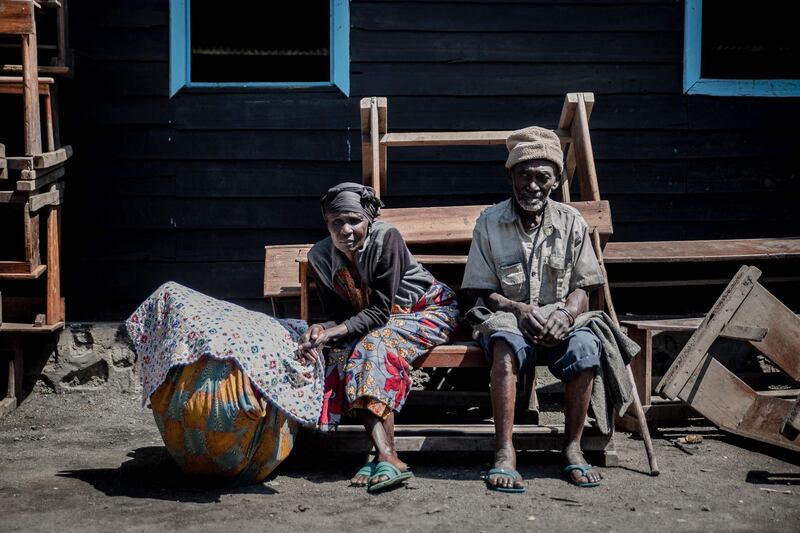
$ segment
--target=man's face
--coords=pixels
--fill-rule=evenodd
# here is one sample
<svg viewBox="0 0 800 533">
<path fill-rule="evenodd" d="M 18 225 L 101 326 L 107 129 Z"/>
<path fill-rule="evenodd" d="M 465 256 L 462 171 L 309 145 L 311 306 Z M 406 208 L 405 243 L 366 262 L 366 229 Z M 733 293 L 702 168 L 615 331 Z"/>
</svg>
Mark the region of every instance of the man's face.
<svg viewBox="0 0 800 533">
<path fill-rule="evenodd" d="M 558 184 L 558 177 L 555 165 L 547 160 L 538 159 L 520 162 L 513 166 L 508 173 L 513 189 L 515 199 L 520 208 L 528 212 L 538 212 L 543 209 L 551 192 Z"/>
</svg>

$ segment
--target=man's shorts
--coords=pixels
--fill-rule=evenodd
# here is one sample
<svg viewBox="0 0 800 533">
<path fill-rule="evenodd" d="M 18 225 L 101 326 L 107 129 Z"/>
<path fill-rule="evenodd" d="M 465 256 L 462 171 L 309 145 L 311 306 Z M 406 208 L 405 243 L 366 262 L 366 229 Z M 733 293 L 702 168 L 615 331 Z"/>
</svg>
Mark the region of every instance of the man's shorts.
<svg viewBox="0 0 800 533">
<path fill-rule="evenodd" d="M 599 338 L 588 328 L 583 327 L 571 331 L 563 341 L 553 347 L 547 347 L 536 345 L 521 335 L 503 331 L 498 331 L 489 336 L 480 335 L 479 342 L 487 358 L 492 361 L 493 345 L 497 340 L 505 341 L 511 348 L 516 357 L 517 367 L 521 373 L 532 373 L 537 355 L 541 355 L 547 361 L 550 372 L 557 378 L 563 382 L 569 382 L 582 371 L 599 367 L 600 363 L 601 343 Z"/>
</svg>

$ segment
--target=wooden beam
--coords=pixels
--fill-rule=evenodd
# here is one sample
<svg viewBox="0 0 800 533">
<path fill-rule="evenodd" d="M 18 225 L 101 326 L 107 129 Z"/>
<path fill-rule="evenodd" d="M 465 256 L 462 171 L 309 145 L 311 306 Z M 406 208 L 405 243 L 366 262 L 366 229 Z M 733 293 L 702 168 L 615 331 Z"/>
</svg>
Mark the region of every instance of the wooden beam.
<svg viewBox="0 0 800 533">
<path fill-rule="evenodd" d="M 37 40 L 34 28 L 33 32 L 21 36 L 22 48 L 23 108 L 24 132 L 25 140 L 24 145 L 25 155 L 30 156 L 40 155 L 42 151 L 41 134 L 41 126 L 38 95 L 38 71 Z"/>
<path fill-rule="evenodd" d="M 33 3 L 29 0 L 4 0 L 0 2 L 0 33 L 5 34 L 13 34 L 20 35 L 35 33 L 34 12 L 34 8 Z"/>
<path fill-rule="evenodd" d="M 62 182 L 51 185 L 54 190 L 51 190 L 47 192 L 30 196 L 29 204 L 29 208 L 31 212 L 37 211 L 44 207 L 49 206 L 59 205 L 63 203 L 64 193 L 64 183 Z"/>
<path fill-rule="evenodd" d="M 370 108 L 370 147 L 372 155 L 371 160 L 372 165 L 371 174 L 371 185 L 374 189 L 377 197 L 380 198 L 382 190 L 382 185 L 380 173 L 379 117 L 378 114 L 377 99 L 372 97 Z"/>
<path fill-rule="evenodd" d="M 73 155 L 73 151 L 72 146 L 68 145 L 54 151 L 43 153 L 33 157 L 33 165 L 35 169 L 45 169 L 64 162 Z"/>
<path fill-rule="evenodd" d="M 52 324 L 38 325 L 31 323 L 20 323 L 4 322 L 0 327 L 0 333 L 50 333 L 63 329 L 64 325 L 63 321 Z"/>
<path fill-rule="evenodd" d="M 750 344 L 795 381 L 800 381 L 800 318 L 781 302 L 759 283 L 756 283 L 746 298 L 737 309 L 730 322 L 738 328 L 754 328 L 766 330 L 767 334 L 759 338 L 747 338 Z"/>
<path fill-rule="evenodd" d="M 794 404 L 791 410 L 784 419 L 780 429 L 780 434 L 790 440 L 796 440 L 800 432 L 800 395 L 798 395 Z"/>
<path fill-rule="evenodd" d="M 31 267 L 27 262 L 6 262 L 0 261 L 0 280 L 18 281 L 21 280 L 31 280 L 39 278 L 46 270 L 46 265 L 39 265 L 35 267 Z M 11 265 L 21 265 L 20 271 L 9 271 L 16 269 Z"/>
<path fill-rule="evenodd" d="M 65 167 L 61 166 L 44 171 L 33 170 L 27 171 L 22 171 L 23 175 L 17 182 L 17 190 L 20 191 L 30 192 L 35 191 L 64 177 L 66 171 Z"/>
<path fill-rule="evenodd" d="M 677 396 L 721 429 L 737 435 L 761 441 L 795 451 L 800 451 L 800 440 L 797 435 L 791 441 L 779 433 L 784 421 L 791 411 L 794 402 L 780 398 L 759 395 L 735 375 L 710 356 L 695 371 Z"/>
<path fill-rule="evenodd" d="M 63 163 L 72 156 L 73 152 L 71 145 L 67 145 L 57 150 L 40 154 L 35 156 L 11 157 L 7 157 L 8 169 L 28 171 L 39 169 L 48 169 L 56 165 Z"/>
<path fill-rule="evenodd" d="M 51 325 L 63 322 L 65 318 L 61 295 L 60 272 L 60 258 L 61 234 L 60 230 L 61 216 L 60 206 L 50 206 L 47 211 L 46 219 L 47 235 L 47 262 L 48 266 L 47 275 L 46 320 L 46 324 Z"/>
<path fill-rule="evenodd" d="M 733 315 L 756 284 L 762 272 L 754 267 L 743 266 L 737 273 L 731 282 L 706 316 L 699 328 L 692 336 L 679 354 L 658 385 L 656 391 L 663 396 L 672 399 L 676 397 L 695 371 L 711 345 L 728 323 Z"/>
<path fill-rule="evenodd" d="M 600 199 L 599 189 L 588 123 L 589 119 L 583 94 L 579 93 L 573 124 L 571 130 L 574 141 L 569 148 L 575 151 L 575 155 L 581 196 L 581 200 L 588 201 L 595 201 Z"/>
<path fill-rule="evenodd" d="M 476 131 L 442 132 L 422 132 L 386 133 L 380 139 L 380 144 L 389 147 L 426 146 L 434 146 L 505 145 L 506 139 L 514 130 L 503 130 L 501 131 Z M 561 130 L 555 131 L 559 135 L 562 145 L 571 141 L 570 133 Z"/>
<path fill-rule="evenodd" d="M 795 258 L 800 257 L 800 237 L 786 237 L 784 238 L 736 239 L 724 240 L 657 241 L 633 242 L 609 242 L 604 251 L 606 263 L 653 263 L 739 261 Z"/>
</svg>

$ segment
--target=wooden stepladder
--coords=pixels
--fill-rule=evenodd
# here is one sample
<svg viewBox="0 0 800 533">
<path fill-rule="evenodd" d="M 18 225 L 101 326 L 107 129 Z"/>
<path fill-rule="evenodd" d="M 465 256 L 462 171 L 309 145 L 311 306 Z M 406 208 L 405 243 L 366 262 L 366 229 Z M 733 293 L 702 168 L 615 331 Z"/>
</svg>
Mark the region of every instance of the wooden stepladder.
<svg viewBox="0 0 800 533">
<path fill-rule="evenodd" d="M 746 341 L 795 381 L 800 381 L 800 319 L 759 283 L 761 271 L 753 266 L 743 266 L 738 272 L 697 329 L 656 388 L 658 393 L 669 399 L 679 398 L 725 431 L 800 452 L 800 433 L 791 429 L 800 427 L 797 404 L 790 400 L 760 395 L 707 353 L 712 343 L 720 336 Z"/>
<path fill-rule="evenodd" d="M 387 174 L 388 148 L 404 147 L 457 146 L 477 146 L 504 145 L 512 131 L 446 131 L 424 132 L 390 132 L 388 126 L 388 103 L 385 97 L 363 98 L 360 103 L 360 120 L 362 135 L 362 179 L 364 184 L 374 188 L 379 196 L 387 190 Z M 589 128 L 589 121 L 595 101 L 593 92 L 567 93 L 555 132 L 558 136 L 565 155 L 564 169 L 560 180 L 561 201 L 571 203 L 571 185 L 577 178 L 581 202 L 601 202 L 600 192 Z M 604 232 L 595 227 L 592 231 L 592 244 L 606 279 L 602 290 L 591 295 L 591 309 L 607 309 L 611 318 L 619 325 L 611 297 L 604 266 L 603 251 L 611 232 Z M 656 476 L 659 471 L 644 412 L 633 375 L 628 367 L 633 393 L 633 411 L 638 423 L 638 430 L 644 441 L 651 473 Z M 538 414 L 538 402 L 535 390 L 535 376 L 525 387 L 529 391 L 528 412 Z"/>
</svg>

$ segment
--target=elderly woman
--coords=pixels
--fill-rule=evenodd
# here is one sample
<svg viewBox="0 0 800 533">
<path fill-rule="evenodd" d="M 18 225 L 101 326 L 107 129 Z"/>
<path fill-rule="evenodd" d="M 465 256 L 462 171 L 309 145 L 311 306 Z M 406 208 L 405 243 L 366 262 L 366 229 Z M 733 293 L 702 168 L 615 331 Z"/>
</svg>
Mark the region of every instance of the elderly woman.
<svg viewBox="0 0 800 533">
<path fill-rule="evenodd" d="M 326 361 L 322 414 L 319 423 L 324 428 L 333 428 L 344 414 L 354 414 L 360 417 L 377 450 L 376 460 L 365 464 L 350 481 L 355 486 L 367 486 L 371 493 L 396 484 L 412 476 L 406 464 L 399 459 L 394 446 L 394 413 L 401 410 L 411 385 L 411 364 L 434 347 L 447 341 L 455 327 L 458 311 L 455 295 L 451 289 L 438 281 L 413 258 L 397 228 L 376 218 L 382 205 L 372 188 L 353 183 L 342 183 L 330 189 L 322 199 L 322 211 L 330 236 L 314 245 L 307 256 L 329 322 L 312 324 L 299 340 L 298 356 L 311 363 Z"/>
</svg>

